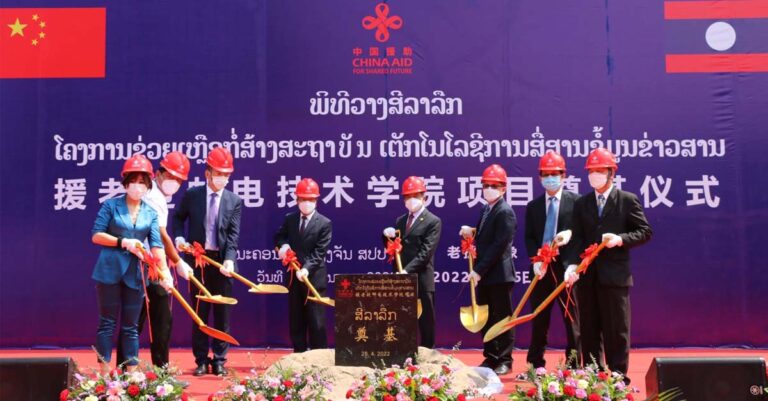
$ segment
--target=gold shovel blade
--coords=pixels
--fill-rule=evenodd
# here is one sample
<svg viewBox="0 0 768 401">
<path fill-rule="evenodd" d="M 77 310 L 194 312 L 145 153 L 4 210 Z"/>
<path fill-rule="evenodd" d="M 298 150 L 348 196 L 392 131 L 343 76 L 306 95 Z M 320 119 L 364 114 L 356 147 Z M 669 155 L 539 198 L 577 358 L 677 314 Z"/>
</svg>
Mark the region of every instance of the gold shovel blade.
<svg viewBox="0 0 768 401">
<path fill-rule="evenodd" d="M 248 290 L 250 293 L 265 294 L 284 294 L 290 292 L 287 288 L 281 285 L 271 284 L 260 284 L 253 286 Z"/>
<path fill-rule="evenodd" d="M 527 321 L 531 320 L 536 316 L 533 314 L 529 314 L 513 319 L 509 316 L 503 319 L 492 326 L 486 333 L 483 339 L 484 342 L 488 342 L 494 339 L 500 335 L 510 330 L 516 326 Z"/>
<path fill-rule="evenodd" d="M 325 305 L 331 307 L 335 307 L 335 302 L 333 299 L 326 297 L 321 297 L 319 298 L 314 296 L 310 296 L 306 298 L 310 301 Z"/>
<path fill-rule="evenodd" d="M 226 297 L 219 295 L 206 296 L 204 295 L 196 295 L 196 298 L 202 301 L 217 304 L 235 305 L 239 302 L 236 298 Z"/>
<path fill-rule="evenodd" d="M 421 300 L 417 300 L 417 319 L 421 317 L 423 310 L 423 309 L 422 305 Z"/>
<path fill-rule="evenodd" d="M 198 326 L 201 331 L 209 336 L 231 344 L 239 346 L 240 345 L 238 341 L 228 334 L 218 330 L 205 325 Z"/>
<path fill-rule="evenodd" d="M 488 305 L 477 305 L 477 319 L 475 319 L 472 306 L 460 307 L 460 319 L 462 324 L 469 332 L 474 333 L 480 332 L 487 323 L 488 319 Z"/>
</svg>

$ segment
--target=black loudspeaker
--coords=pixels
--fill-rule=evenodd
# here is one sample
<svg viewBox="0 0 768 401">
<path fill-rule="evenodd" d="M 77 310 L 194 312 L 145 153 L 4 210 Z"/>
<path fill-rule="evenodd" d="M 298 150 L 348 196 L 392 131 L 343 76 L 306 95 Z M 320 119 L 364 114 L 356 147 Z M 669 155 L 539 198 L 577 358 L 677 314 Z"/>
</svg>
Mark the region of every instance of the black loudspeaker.
<svg viewBox="0 0 768 401">
<path fill-rule="evenodd" d="M 54 358 L 0 358 L 0 401 L 39 401 L 46 400 L 57 401 L 62 390 L 69 387 L 72 383 L 72 379 L 75 368 L 74 360 L 67 357 L 58 357 Z"/>
<path fill-rule="evenodd" d="M 768 399 L 768 391 L 766 383 L 766 370 L 765 359 L 758 357 L 728 357 L 720 358 L 692 357 L 684 358 L 656 357 L 652 362 L 646 375 L 646 392 L 648 396 L 676 388 L 682 391 L 682 395 L 675 400 L 700 401 L 755 401 Z"/>
</svg>

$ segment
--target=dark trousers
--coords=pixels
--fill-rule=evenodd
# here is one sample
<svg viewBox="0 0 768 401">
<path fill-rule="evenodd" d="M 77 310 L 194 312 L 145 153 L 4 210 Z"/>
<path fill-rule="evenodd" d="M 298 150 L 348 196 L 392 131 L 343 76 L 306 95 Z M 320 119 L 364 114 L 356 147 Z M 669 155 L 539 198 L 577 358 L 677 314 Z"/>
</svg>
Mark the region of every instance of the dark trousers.
<svg viewBox="0 0 768 401">
<path fill-rule="evenodd" d="M 580 365 L 581 351 L 579 343 L 579 315 L 576 306 L 575 289 L 571 294 L 571 299 L 569 303 L 567 293 L 564 291 L 533 320 L 532 325 L 531 343 L 527 355 L 527 362 L 532 364 L 534 368 L 545 367 L 544 355 L 548 341 L 548 332 L 550 325 L 551 315 L 554 305 L 558 304 L 566 332 L 567 345 L 565 351 L 566 362 L 575 353 L 575 359 L 572 364 L 576 367 Z M 546 275 L 537 284 L 530 296 L 532 310 L 538 307 L 554 290 L 560 283 L 564 273 L 564 269 L 549 269 Z M 565 305 L 568 305 L 568 314 L 565 313 Z"/>
<path fill-rule="evenodd" d="M 325 307 L 315 302 L 307 301 L 307 287 L 301 282 L 295 279 L 289 289 L 289 332 L 293 347 L 295 352 L 303 352 L 309 349 L 320 349 L 328 347 L 325 320 Z M 325 296 L 325 289 L 318 288 L 318 291 L 321 296 Z"/>
<path fill-rule="evenodd" d="M 630 345 L 630 326 L 631 316 L 629 292 L 629 287 L 612 287 L 596 285 L 584 286 L 577 285 L 577 299 L 580 316 L 580 327 L 582 354 L 584 363 L 591 363 L 593 357 L 601 367 L 605 367 L 602 360 L 603 348 L 605 352 L 605 363 L 610 370 L 627 374 Z"/>
<path fill-rule="evenodd" d="M 169 361 L 169 346 L 172 327 L 172 317 L 170 303 L 170 294 L 160 285 L 156 283 L 149 283 L 146 288 L 147 295 L 149 299 L 149 311 L 147 311 L 146 302 L 142 299 L 142 307 L 138 322 L 138 333 L 140 335 L 147 320 L 147 312 L 149 312 L 149 323 L 152 335 L 152 340 L 150 346 L 151 358 L 154 365 L 159 367 L 167 365 Z M 118 342 L 117 355 L 118 364 L 123 363 L 126 359 L 123 353 L 122 344 Z"/>
<path fill-rule="evenodd" d="M 434 298 L 435 294 L 434 291 L 425 291 L 423 292 L 419 291 L 419 299 L 422 305 L 422 315 L 418 320 L 420 340 L 421 346 L 428 348 L 434 348 L 435 340 L 435 317 Z"/>
<path fill-rule="evenodd" d="M 96 283 L 99 312 L 99 325 L 97 330 L 96 349 L 105 362 L 110 362 L 113 344 L 113 339 L 118 320 L 120 320 L 120 331 L 118 340 L 125 352 L 125 358 L 129 360 L 125 365 L 132 366 L 138 365 L 138 351 L 139 345 L 137 323 L 141 308 L 142 294 L 140 290 L 132 289 L 122 282 L 115 284 L 108 284 Z"/>
<path fill-rule="evenodd" d="M 477 303 L 481 305 L 488 305 L 489 313 L 488 323 L 483 327 L 481 332 L 483 336 L 494 324 L 506 318 L 512 314 L 511 296 L 512 294 L 513 283 L 501 283 L 503 284 L 477 285 Z M 484 343 L 484 347 L 483 354 L 485 358 L 485 363 L 494 368 L 502 364 L 507 364 L 510 368 L 512 364 L 512 351 L 514 347 L 514 328 L 498 336 L 492 341 Z"/>
<path fill-rule="evenodd" d="M 196 365 L 211 364 L 223 366 L 226 361 L 229 344 L 223 341 L 211 338 L 198 328 L 197 324 L 193 323 L 192 334 L 192 346 Z M 200 301 L 194 296 L 204 294 L 199 290 L 191 290 L 191 305 L 195 305 L 198 315 L 204 323 L 208 324 L 208 317 L 212 309 L 213 313 L 213 325 L 208 325 L 227 334 L 230 330 L 230 317 L 231 305 L 216 304 Z M 232 290 L 232 279 L 222 275 L 217 267 L 208 265 L 203 268 L 194 268 L 194 274 L 213 295 L 220 295 L 231 298 Z M 207 253 L 207 255 L 219 263 L 224 261 L 215 253 Z M 209 358 L 209 348 L 213 354 L 213 358 Z"/>
</svg>

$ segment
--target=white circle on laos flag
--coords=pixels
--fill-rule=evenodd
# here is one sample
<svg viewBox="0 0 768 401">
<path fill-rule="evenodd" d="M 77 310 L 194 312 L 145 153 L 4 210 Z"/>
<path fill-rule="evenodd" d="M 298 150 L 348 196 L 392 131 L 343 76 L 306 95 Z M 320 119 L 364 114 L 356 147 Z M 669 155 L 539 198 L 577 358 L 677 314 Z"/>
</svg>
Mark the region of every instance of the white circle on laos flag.
<svg viewBox="0 0 768 401">
<path fill-rule="evenodd" d="M 735 44 L 736 38 L 736 33 L 733 27 L 726 22 L 718 21 L 710 25 L 706 30 L 705 37 L 707 44 L 713 49 L 717 51 L 724 51 L 730 49 Z"/>
</svg>

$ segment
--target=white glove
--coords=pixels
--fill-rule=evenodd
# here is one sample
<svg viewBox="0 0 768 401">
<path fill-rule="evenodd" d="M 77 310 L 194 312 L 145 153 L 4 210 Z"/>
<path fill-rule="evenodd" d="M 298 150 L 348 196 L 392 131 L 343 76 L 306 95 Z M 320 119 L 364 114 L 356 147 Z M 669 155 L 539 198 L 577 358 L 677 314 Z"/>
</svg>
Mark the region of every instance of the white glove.
<svg viewBox="0 0 768 401">
<path fill-rule="evenodd" d="M 141 241 L 137 240 L 138 239 L 123 238 L 121 242 L 122 248 L 130 252 L 136 256 L 143 261 L 143 255 L 140 249 L 143 245 Z"/>
<path fill-rule="evenodd" d="M 232 276 L 232 272 L 234 272 L 234 263 L 230 260 L 225 260 L 222 266 L 219 270 L 221 274 L 227 277 L 231 277 Z"/>
<path fill-rule="evenodd" d="M 190 275 L 193 275 L 193 269 L 182 259 L 180 259 L 178 263 L 176 265 L 177 274 L 181 277 L 186 280 L 189 280 Z"/>
<path fill-rule="evenodd" d="M 285 256 L 287 252 L 287 251 L 291 249 L 290 245 L 286 243 L 287 244 L 282 245 L 278 252 L 278 257 L 282 260 Z"/>
<path fill-rule="evenodd" d="M 188 245 L 188 244 L 184 237 L 183 237 L 180 236 L 175 238 L 175 245 L 178 251 L 181 252 L 181 247 L 184 246 Z"/>
<path fill-rule="evenodd" d="M 460 230 L 459 235 L 465 238 L 471 237 L 473 233 L 472 231 L 472 227 L 464 225 L 462 225 Z"/>
<path fill-rule="evenodd" d="M 387 237 L 388 238 L 392 239 L 396 237 L 396 232 L 395 228 L 391 227 L 388 227 L 383 230 L 383 235 Z"/>
<path fill-rule="evenodd" d="M 538 276 L 539 280 L 543 278 L 546 271 L 542 271 L 542 262 L 535 262 L 533 266 L 533 271 L 536 276 Z"/>
<path fill-rule="evenodd" d="M 623 241 L 621 237 L 618 235 L 611 233 L 606 233 L 602 235 L 602 242 L 606 242 L 607 240 L 606 247 L 609 248 L 619 247 L 623 245 Z"/>
<path fill-rule="evenodd" d="M 308 277 L 309 272 L 308 271 L 306 268 L 301 268 L 300 270 L 296 271 L 296 278 L 301 281 L 304 281 L 305 278 Z"/>
<path fill-rule="evenodd" d="M 174 288 L 173 277 L 169 270 L 165 270 L 162 278 L 159 283 L 166 291 L 171 292 L 171 288 Z"/>
<path fill-rule="evenodd" d="M 481 276 L 477 273 L 473 271 L 469 274 L 469 276 L 470 284 L 474 279 L 474 285 L 477 286 L 481 279 Z"/>
<path fill-rule="evenodd" d="M 564 230 L 556 235 L 555 240 L 558 247 L 560 247 L 564 246 L 569 243 L 570 240 L 572 236 L 572 231 L 570 230 Z"/>
<path fill-rule="evenodd" d="M 569 265 L 566 270 L 564 276 L 564 281 L 566 282 L 568 287 L 572 286 L 575 282 L 579 280 L 579 275 L 580 274 L 576 273 L 577 268 L 577 265 Z"/>
</svg>

